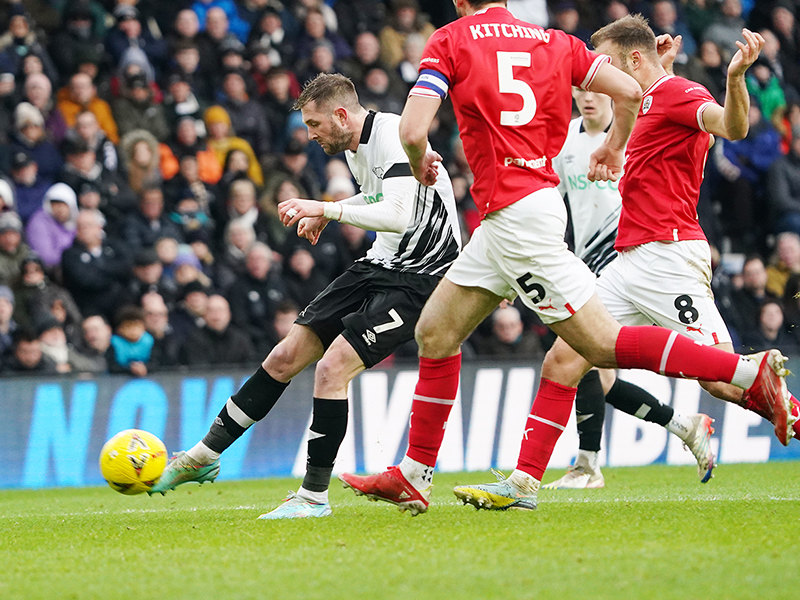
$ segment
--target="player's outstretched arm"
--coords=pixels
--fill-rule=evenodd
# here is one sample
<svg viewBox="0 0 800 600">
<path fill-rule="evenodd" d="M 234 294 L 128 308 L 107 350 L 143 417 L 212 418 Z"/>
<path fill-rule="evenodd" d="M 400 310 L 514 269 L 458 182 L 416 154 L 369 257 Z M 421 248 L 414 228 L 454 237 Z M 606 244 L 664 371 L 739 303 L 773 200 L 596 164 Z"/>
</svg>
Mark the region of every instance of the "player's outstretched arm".
<svg viewBox="0 0 800 600">
<path fill-rule="evenodd" d="M 590 91 L 608 94 L 614 101 L 614 122 L 603 144 L 590 157 L 589 179 L 593 181 L 604 180 L 617 181 L 621 175 L 624 159 L 624 150 L 633 128 L 642 98 L 642 90 L 638 83 L 631 77 L 608 63 L 604 63 L 600 67 L 590 87 Z"/>
<path fill-rule="evenodd" d="M 744 43 L 737 41 L 738 50 L 732 59 L 728 67 L 726 87 L 726 96 L 724 108 L 714 104 L 708 106 L 703 112 L 703 125 L 709 133 L 731 140 L 743 139 L 748 134 L 749 124 L 748 116 L 749 108 L 749 97 L 745 80 L 745 73 L 758 57 L 766 40 L 759 34 L 744 28 L 743 33 Z"/>
<path fill-rule="evenodd" d="M 407 100 L 401 118 L 399 127 L 401 143 L 409 159 L 409 163 L 414 176 L 422 185 L 430 186 L 435 184 L 437 176 L 437 168 L 436 163 L 441 162 L 442 158 L 438 153 L 428 149 L 428 132 L 442 101 L 438 98 L 410 95 Z"/>
</svg>

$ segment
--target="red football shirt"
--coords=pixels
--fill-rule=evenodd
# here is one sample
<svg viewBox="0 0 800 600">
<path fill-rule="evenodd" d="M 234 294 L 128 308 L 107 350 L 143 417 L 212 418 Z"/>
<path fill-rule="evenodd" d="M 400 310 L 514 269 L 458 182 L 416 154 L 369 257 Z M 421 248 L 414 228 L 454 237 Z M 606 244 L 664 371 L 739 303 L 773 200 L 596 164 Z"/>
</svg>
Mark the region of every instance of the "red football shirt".
<svg viewBox="0 0 800 600">
<path fill-rule="evenodd" d="M 581 41 L 558 30 L 547 30 L 514 18 L 506 8 L 493 7 L 459 19 L 436 31 L 428 41 L 421 60 L 419 80 L 410 94 L 444 97 L 450 90 L 467 159 L 475 178 L 471 193 L 482 216 L 509 205 L 539 189 L 557 185 L 559 177 L 552 171 L 551 159 L 557 155 L 565 140 L 571 116 L 572 99 L 571 86 L 587 87 L 608 57 L 590 52 Z"/>
<path fill-rule="evenodd" d="M 653 241 L 706 240 L 698 221 L 696 208 L 709 144 L 709 135 L 704 129 L 702 115 L 707 106 L 716 103 L 712 95 L 701 85 L 678 76 L 664 76 L 652 84 L 644 93 L 638 117 L 626 150 L 625 170 L 619 186 L 622 198 L 622 208 L 616 245 L 617 250 Z"/>
</svg>

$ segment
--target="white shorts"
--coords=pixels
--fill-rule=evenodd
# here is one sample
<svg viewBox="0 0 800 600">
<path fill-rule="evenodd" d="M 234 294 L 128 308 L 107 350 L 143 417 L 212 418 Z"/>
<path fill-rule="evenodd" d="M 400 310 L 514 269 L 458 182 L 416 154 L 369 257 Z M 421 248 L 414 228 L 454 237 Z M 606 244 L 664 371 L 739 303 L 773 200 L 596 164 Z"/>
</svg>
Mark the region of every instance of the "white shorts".
<svg viewBox="0 0 800 600">
<path fill-rule="evenodd" d="M 565 204 L 556 188 L 545 188 L 531 194 L 509 206 L 489 214 L 475 231 L 471 239 L 446 274 L 447 279 L 461 287 L 479 287 L 510 300 L 520 296 L 525 304 L 537 312 L 544 323 L 553 323 L 567 319 L 585 304 L 594 294 L 596 278 L 586 265 L 568 249 L 564 239 L 567 216 Z"/>
<path fill-rule="evenodd" d="M 679 332 L 707 346 L 732 341 L 727 328 L 715 304 L 710 282 L 712 273 L 709 244 L 702 239 L 674 242 L 650 242 L 619 253 L 618 257 L 603 270 L 597 282 L 598 295 L 613 317 L 623 325 L 657 325 Z"/>
</svg>

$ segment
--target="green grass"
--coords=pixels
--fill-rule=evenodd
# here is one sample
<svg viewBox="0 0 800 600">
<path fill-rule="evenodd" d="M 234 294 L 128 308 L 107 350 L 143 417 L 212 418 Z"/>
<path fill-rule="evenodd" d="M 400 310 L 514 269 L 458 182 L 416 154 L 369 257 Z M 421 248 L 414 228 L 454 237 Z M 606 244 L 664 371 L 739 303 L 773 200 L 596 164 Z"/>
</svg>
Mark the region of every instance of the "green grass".
<svg viewBox="0 0 800 600">
<path fill-rule="evenodd" d="M 723 465 L 709 485 L 698 484 L 693 468 L 659 467 L 605 469 L 606 489 L 578 492 L 542 491 L 537 512 L 480 512 L 457 503 L 449 489 L 454 485 L 493 478 L 486 474 L 437 474 L 434 502 L 428 513 L 412 519 L 388 504 L 367 502 L 334 484 L 332 488 L 333 517 L 310 521 L 255 521 L 255 517 L 276 505 L 297 480 L 228 481 L 201 487 L 186 485 L 164 497 L 123 497 L 106 488 L 0 492 L 0 600 L 141 598 L 217 600 L 378 598 L 427 599 L 612 598 L 704 600 L 749 598 L 790 599 L 799 598 L 800 461 L 754 465 Z"/>
</svg>

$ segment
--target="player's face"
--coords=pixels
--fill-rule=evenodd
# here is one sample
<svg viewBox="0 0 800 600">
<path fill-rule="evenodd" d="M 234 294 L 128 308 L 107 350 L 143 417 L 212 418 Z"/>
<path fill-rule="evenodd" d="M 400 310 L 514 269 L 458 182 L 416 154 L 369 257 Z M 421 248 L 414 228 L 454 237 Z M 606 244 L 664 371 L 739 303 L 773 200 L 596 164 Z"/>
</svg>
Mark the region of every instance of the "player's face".
<svg viewBox="0 0 800 600">
<path fill-rule="evenodd" d="M 611 109 L 611 98 L 604 94 L 595 93 L 583 90 L 579 88 L 573 88 L 573 98 L 575 99 L 576 105 L 582 117 L 591 120 L 597 119 L 607 114 Z"/>
<path fill-rule="evenodd" d="M 321 110 L 313 100 L 301 109 L 302 118 L 308 129 L 308 139 L 317 142 L 329 156 L 337 154 L 352 146 L 353 132 L 347 131 L 332 110 Z"/>
</svg>

